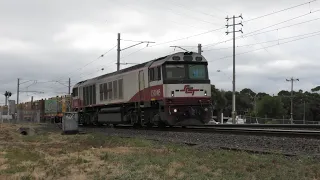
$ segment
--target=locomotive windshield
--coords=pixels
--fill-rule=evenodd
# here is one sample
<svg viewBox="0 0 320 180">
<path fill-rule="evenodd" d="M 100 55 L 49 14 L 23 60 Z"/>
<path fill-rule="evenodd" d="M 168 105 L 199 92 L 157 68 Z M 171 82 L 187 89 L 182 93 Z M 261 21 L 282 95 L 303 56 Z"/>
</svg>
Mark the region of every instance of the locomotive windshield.
<svg viewBox="0 0 320 180">
<path fill-rule="evenodd" d="M 207 65 L 205 64 L 166 64 L 164 70 L 164 80 L 174 83 L 182 83 L 187 81 L 191 83 L 192 82 L 200 81 L 198 82 L 209 81 L 208 76 Z"/>
<path fill-rule="evenodd" d="M 188 65 L 189 78 L 192 79 L 206 79 L 206 66 L 201 64 L 200 65 L 196 64 L 190 64 L 192 65 Z"/>
<path fill-rule="evenodd" d="M 166 65 L 166 75 L 168 79 L 176 79 L 185 78 L 186 74 L 186 72 L 185 65 Z"/>
</svg>

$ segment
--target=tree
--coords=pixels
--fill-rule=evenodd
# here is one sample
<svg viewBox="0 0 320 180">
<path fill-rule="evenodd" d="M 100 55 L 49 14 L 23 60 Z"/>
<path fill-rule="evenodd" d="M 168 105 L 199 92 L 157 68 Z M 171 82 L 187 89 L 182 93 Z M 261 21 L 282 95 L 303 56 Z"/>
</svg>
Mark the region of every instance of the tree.
<svg viewBox="0 0 320 180">
<path fill-rule="evenodd" d="M 264 96 L 261 100 L 258 101 L 257 108 L 257 113 L 259 117 L 264 117 L 264 116 L 276 118 L 281 118 L 283 115 L 285 111 L 284 112 L 283 104 L 280 99 L 279 97 Z"/>
<path fill-rule="evenodd" d="M 316 87 L 311 89 L 311 92 L 318 92 L 320 90 L 320 86 L 318 86 Z"/>
<path fill-rule="evenodd" d="M 248 88 L 245 88 L 241 90 L 240 93 L 242 95 L 246 95 L 252 98 L 256 95 L 256 93 L 252 91 L 252 90 Z"/>
<path fill-rule="evenodd" d="M 248 88 L 243 88 L 240 92 L 236 92 L 236 110 L 238 115 L 249 114 L 253 116 L 255 101 L 256 99 L 257 111 L 257 116 L 264 117 L 266 116 L 270 118 L 282 118 L 284 115 L 286 119 L 290 119 L 291 105 L 291 92 L 286 90 L 280 90 L 277 94 L 277 96 L 271 96 L 264 92 L 255 92 Z M 293 120 L 303 120 L 304 116 L 307 121 L 320 121 L 320 86 L 317 86 L 308 91 L 303 92 L 303 90 L 293 91 Z M 213 102 L 215 109 L 214 113 L 219 117 L 222 111 L 225 116 L 231 117 L 232 107 L 232 91 L 223 91 L 218 89 L 212 84 L 212 94 Z"/>
<path fill-rule="evenodd" d="M 219 91 L 218 88 L 217 90 L 213 84 L 211 87 L 212 94 L 212 98 L 214 107 L 214 113 L 216 113 L 219 118 L 222 112 L 223 112 L 227 105 L 227 98 L 226 100 L 224 91 Z"/>
</svg>

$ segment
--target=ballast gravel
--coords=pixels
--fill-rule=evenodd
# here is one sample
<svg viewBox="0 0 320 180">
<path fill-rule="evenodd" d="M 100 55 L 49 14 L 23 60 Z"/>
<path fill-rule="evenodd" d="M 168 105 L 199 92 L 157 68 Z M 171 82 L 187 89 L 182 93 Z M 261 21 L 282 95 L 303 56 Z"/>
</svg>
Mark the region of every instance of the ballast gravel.
<svg viewBox="0 0 320 180">
<path fill-rule="evenodd" d="M 303 155 L 320 156 L 320 139 L 297 138 L 289 137 L 262 136 L 248 135 L 236 135 L 228 134 L 210 133 L 184 132 L 162 131 L 135 129 L 102 128 L 80 128 L 84 131 L 88 133 L 93 132 L 101 132 L 108 136 L 131 137 L 135 137 L 159 141 L 164 142 L 172 142 L 182 144 L 180 143 L 191 145 L 201 149 L 226 149 L 243 150 L 253 152 L 260 152 L 265 153 L 265 152 L 286 154 L 287 155 Z"/>
</svg>

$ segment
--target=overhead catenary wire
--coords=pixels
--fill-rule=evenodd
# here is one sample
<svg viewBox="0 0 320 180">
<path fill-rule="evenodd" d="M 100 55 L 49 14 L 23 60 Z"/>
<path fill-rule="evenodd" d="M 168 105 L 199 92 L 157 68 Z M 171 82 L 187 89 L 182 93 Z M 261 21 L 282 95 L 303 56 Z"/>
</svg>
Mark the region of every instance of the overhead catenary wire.
<svg viewBox="0 0 320 180">
<path fill-rule="evenodd" d="M 245 47 L 257 45 L 264 44 L 272 42 L 278 42 L 282 40 L 295 38 L 297 37 L 304 36 L 317 33 L 320 33 L 320 31 L 314 31 L 316 32 L 307 33 L 293 36 L 282 38 L 280 38 L 272 40 L 261 42 L 249 44 L 235 46 L 238 48 L 241 47 Z M 230 47 L 216 48 L 215 48 L 204 50 L 205 51 L 220 50 L 233 48 L 231 45 Z"/>
<path fill-rule="evenodd" d="M 303 3 L 293 6 L 283 9 L 270 13 L 260 16 L 259 16 L 255 18 L 253 18 L 243 21 L 243 23 L 245 23 L 255 20 L 266 17 L 272 15 L 282 12 L 292 9 L 302 6 L 309 4 L 310 6 L 310 3 L 317 1 L 318 0 L 311 0 L 311 1 Z"/>
<path fill-rule="evenodd" d="M 222 30 L 226 28 L 223 25 L 223 27 L 210 30 L 200 33 L 184 37 L 173 40 L 157 43 L 154 45 L 149 46 L 149 47 L 153 47 L 174 42 L 191 38 L 199 36 L 210 33 L 216 31 Z M 308 4 L 309 2 L 313 2 L 318 0 L 313 0 L 306 3 L 304 3 L 294 6 L 280 10 L 278 10 L 278 11 L 253 18 L 246 21 L 246 22 L 255 20 L 272 15 L 278 13 L 292 9 Z M 218 42 L 219 43 L 214 43 L 214 45 L 219 44 L 232 40 L 231 38 L 230 40 L 226 40 Z M 264 29 L 269 28 L 276 25 L 272 25 L 273 26 L 263 28 L 255 31 L 260 31 Z M 310 12 L 307 14 L 311 14 L 315 12 L 320 11 L 318 10 Z M 295 18 L 287 20 L 286 21 L 286 22 L 290 21 L 294 19 L 296 19 L 299 17 L 295 17 Z M 283 23 L 285 22 L 281 22 L 277 24 L 277 25 Z M 209 45 L 204 45 L 207 46 L 213 45 L 211 44 L 207 44 Z M 305 14 L 301 16 L 300 17 L 307 15 Z M 240 35 L 239 37 L 235 37 L 237 38 L 241 37 Z M 248 34 L 247 32 L 246 36 Z M 249 32 L 252 33 L 254 32 Z"/>
<path fill-rule="evenodd" d="M 294 24 L 289 25 L 277 28 L 270 30 L 265 31 L 253 34 L 243 36 L 246 37 L 248 37 L 257 35 L 266 33 L 274 31 L 279 31 L 277 30 L 284 29 L 290 27 L 299 25 L 307 23 L 314 21 L 319 20 L 320 18 L 316 18 L 314 19 L 313 19 L 301 22 Z"/>
<path fill-rule="evenodd" d="M 218 28 L 210 30 L 200 33 L 192 35 L 185 37 L 180 38 L 173 40 L 157 43 L 154 45 L 148 47 L 152 47 L 170 43 L 187 39 L 199 36 L 213 32 L 225 29 L 225 27 L 220 27 L 222 28 Z M 236 37 L 236 39 L 241 37 L 244 38 L 244 36 L 248 36 L 249 34 L 263 30 L 283 23 L 288 22 L 293 20 L 319 11 L 320 10 L 314 10 L 316 11 L 309 12 L 305 14 L 289 19 L 278 23 L 276 24 L 265 27 L 240 36 Z M 307 4 L 308 3 L 303 3 L 298 5 L 283 9 L 273 13 L 271 13 L 257 17 L 258 18 L 252 18 L 250 21 L 256 20 L 260 18 L 266 17 L 274 14 L 288 10 L 302 6 Z M 230 41 L 233 39 L 229 39 L 227 40 L 219 41 L 219 42 L 211 44 L 205 45 L 202 47 L 209 47 L 213 46 Z M 318 0 L 314 0 L 312 1 L 308 1 L 311 2 L 316 1 Z M 299 23 L 302 24 L 304 23 Z M 316 18 L 315 20 L 317 20 Z M 246 22 L 248 22 L 247 20 Z M 297 23 L 296 25 L 298 25 Z M 291 24 L 290 26 L 292 26 Z"/>
<path fill-rule="evenodd" d="M 311 37 L 320 35 L 320 30 L 319 33 L 315 34 L 309 36 L 296 39 L 280 43 L 273 45 L 268 46 L 261 48 L 259 48 L 252 50 L 240 53 L 237 53 L 236 56 L 237 56 L 250 53 L 253 52 L 267 48 L 268 48 L 281 45 L 284 44 L 290 43 L 293 42 L 304 39 Z M 207 62 L 210 62 L 219 60 L 226 59 L 231 57 L 233 56 L 225 56 L 220 58 L 218 58 Z"/>
<path fill-rule="evenodd" d="M 271 27 L 277 26 L 278 25 L 284 23 L 300 18 L 320 11 L 320 9 L 316 10 L 312 12 L 309 12 L 305 14 L 300 15 L 293 18 L 288 19 L 284 21 L 282 21 L 278 23 L 267 26 L 244 34 L 245 35 L 240 35 L 236 37 L 236 39 L 248 37 L 253 33 L 258 32 L 262 30 L 267 29 Z M 204 45 L 203 46 L 204 48 L 209 47 L 215 46 L 219 44 L 220 44 L 233 40 L 232 38 L 230 39 L 225 40 L 221 41 L 218 41 L 220 42 Z M 279 29 L 281 28 L 278 28 L 275 30 Z M 261 32 L 260 34 L 262 34 Z"/>
<path fill-rule="evenodd" d="M 71 74 L 76 71 L 80 71 L 81 70 L 90 64 L 100 59 L 101 58 L 102 58 L 107 54 L 113 50 L 113 49 L 117 47 L 117 45 L 114 46 L 110 49 L 104 53 L 100 55 L 100 56 L 93 60 L 81 67 L 70 73 L 68 74 Z M 60 79 L 56 81 L 59 81 L 63 78 L 58 78 Z M 68 78 L 72 77 L 74 76 L 71 76 Z"/>
</svg>

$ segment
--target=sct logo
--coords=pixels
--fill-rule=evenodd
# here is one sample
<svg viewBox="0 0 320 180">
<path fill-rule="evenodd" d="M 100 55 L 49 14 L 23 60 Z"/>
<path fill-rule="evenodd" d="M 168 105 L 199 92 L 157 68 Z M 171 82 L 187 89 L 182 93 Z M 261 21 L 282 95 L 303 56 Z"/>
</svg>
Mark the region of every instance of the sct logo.
<svg viewBox="0 0 320 180">
<path fill-rule="evenodd" d="M 190 94 L 194 95 L 194 92 L 199 91 L 199 89 L 192 89 L 194 88 L 189 85 L 185 85 L 184 87 L 185 88 L 179 91 L 181 92 L 185 92 L 186 94 Z"/>
<path fill-rule="evenodd" d="M 160 89 L 153 89 L 155 90 L 151 90 L 151 97 L 161 96 L 161 92 Z"/>
</svg>

